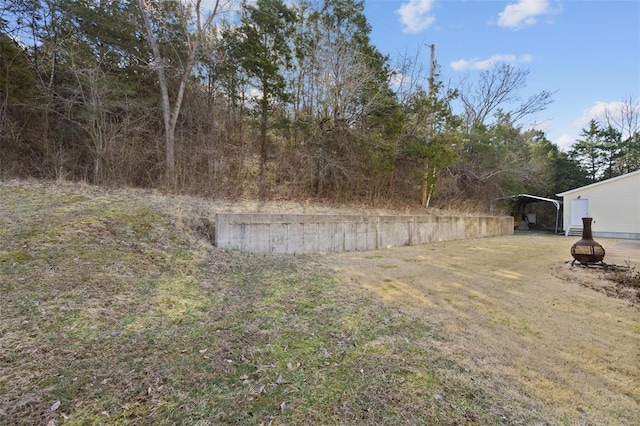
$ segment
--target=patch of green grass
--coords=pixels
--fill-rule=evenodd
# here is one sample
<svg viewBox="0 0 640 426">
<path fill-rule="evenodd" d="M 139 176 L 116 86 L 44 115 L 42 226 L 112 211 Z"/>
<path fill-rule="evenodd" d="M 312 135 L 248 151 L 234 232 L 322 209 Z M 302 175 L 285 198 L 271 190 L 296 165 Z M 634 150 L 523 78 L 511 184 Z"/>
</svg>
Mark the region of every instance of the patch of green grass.
<svg viewBox="0 0 640 426">
<path fill-rule="evenodd" d="M 387 308 L 363 290 L 338 282 L 330 271 L 318 265 L 316 258 L 242 253 L 215 249 L 197 236 L 181 228 L 174 219 L 146 198 L 90 188 L 20 185 L 8 188 L 0 184 L 0 291 L 3 299 L 0 314 L 0 424 L 46 424 L 51 420 L 67 425 L 104 424 L 372 424 L 498 424 L 502 413 L 480 389 L 470 388 L 448 377 L 447 370 L 460 368 L 454 362 L 438 357 L 430 325 Z"/>
<path fill-rule="evenodd" d="M 380 264 L 376 266 L 382 269 L 394 269 L 399 267 L 397 265 L 385 264 Z"/>
</svg>

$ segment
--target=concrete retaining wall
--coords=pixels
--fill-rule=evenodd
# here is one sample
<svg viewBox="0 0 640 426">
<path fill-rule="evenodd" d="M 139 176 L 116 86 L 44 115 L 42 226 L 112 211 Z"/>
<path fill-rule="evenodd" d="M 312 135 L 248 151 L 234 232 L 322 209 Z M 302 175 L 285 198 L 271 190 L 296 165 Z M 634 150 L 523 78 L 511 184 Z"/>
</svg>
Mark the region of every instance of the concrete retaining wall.
<svg viewBox="0 0 640 426">
<path fill-rule="evenodd" d="M 513 216 L 497 217 L 407 216 L 342 215 L 218 213 L 215 218 L 215 246 L 224 249 L 236 249 L 246 251 L 295 254 L 325 252 L 362 251 L 397 246 L 415 245 L 438 241 L 469 239 L 513 234 Z"/>
</svg>

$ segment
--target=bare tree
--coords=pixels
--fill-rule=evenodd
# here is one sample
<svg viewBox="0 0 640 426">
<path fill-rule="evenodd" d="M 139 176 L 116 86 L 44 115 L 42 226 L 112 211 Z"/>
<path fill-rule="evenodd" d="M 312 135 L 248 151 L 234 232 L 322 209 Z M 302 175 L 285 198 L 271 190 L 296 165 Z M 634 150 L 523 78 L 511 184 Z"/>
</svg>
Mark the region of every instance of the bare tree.
<svg viewBox="0 0 640 426">
<path fill-rule="evenodd" d="M 411 55 L 407 50 L 400 56 L 396 63 L 395 68 L 394 82 L 396 87 L 396 91 L 400 104 L 407 105 L 415 94 L 429 85 L 429 68 L 424 66 L 424 63 L 420 60 L 421 52 L 421 48 L 419 45 L 415 52 Z"/>
<path fill-rule="evenodd" d="M 619 173 L 626 173 L 640 169 L 640 101 L 636 99 L 633 95 L 629 95 L 620 101 L 613 104 L 605 109 L 604 116 L 599 118 L 603 128 L 606 129 L 606 134 L 618 134 L 617 142 L 613 146 L 618 150 L 615 161 Z"/>
<path fill-rule="evenodd" d="M 330 191 L 335 195 L 339 191 L 346 193 L 352 190 L 370 194 L 371 181 L 364 185 L 365 177 L 372 169 L 365 166 L 367 155 L 379 149 L 364 149 L 367 138 L 372 139 L 372 135 L 386 124 L 381 124 L 392 104 L 388 81 L 390 74 L 386 68 L 386 59 L 370 45 L 369 30 L 362 15 L 363 1 L 347 2 L 334 0 L 324 2 L 320 13 L 314 12 L 309 2 L 301 2 L 298 8 L 299 19 L 295 35 L 295 56 L 297 75 L 291 81 L 293 96 L 294 121 L 300 131 L 296 135 L 305 151 L 305 157 L 314 173 L 305 176 L 316 195 Z M 392 138 L 380 138 L 381 144 L 392 143 Z M 368 185 L 367 189 L 353 189 Z"/>
<path fill-rule="evenodd" d="M 552 102 L 552 93 L 543 91 L 530 97 L 523 102 L 517 93 L 526 86 L 526 79 L 531 71 L 520 68 L 516 68 L 509 64 L 502 65 L 482 72 L 476 85 L 469 83 L 467 79 L 462 82 L 460 90 L 460 100 L 463 102 L 465 121 L 469 128 L 481 124 L 486 124 L 488 118 L 493 114 L 499 113 L 503 118 L 508 116 L 510 123 L 515 123 L 525 117 L 543 110 Z"/>
<path fill-rule="evenodd" d="M 211 11 L 204 18 L 202 10 L 202 0 L 182 2 L 177 2 L 176 17 L 181 26 L 185 38 L 183 42 L 186 50 L 186 63 L 182 64 L 178 89 L 172 104 L 169 95 L 168 82 L 165 70 L 166 65 L 159 44 L 159 37 L 155 29 L 164 25 L 153 3 L 146 0 L 138 0 L 138 6 L 142 14 L 147 38 L 153 53 L 154 68 L 157 74 L 161 96 L 166 148 L 166 183 L 174 189 L 176 183 L 175 174 L 175 132 L 183 101 L 185 90 L 193 69 L 200 55 L 200 47 L 206 34 L 212 25 L 215 17 L 220 12 L 221 0 L 215 0 Z"/>
<path fill-rule="evenodd" d="M 633 95 L 628 95 L 619 102 L 615 103 L 613 108 L 605 108 L 604 117 L 600 118 L 604 124 L 618 130 L 621 134 L 623 139 L 628 138 L 639 132 L 640 132 L 640 100 L 636 99 Z"/>
</svg>

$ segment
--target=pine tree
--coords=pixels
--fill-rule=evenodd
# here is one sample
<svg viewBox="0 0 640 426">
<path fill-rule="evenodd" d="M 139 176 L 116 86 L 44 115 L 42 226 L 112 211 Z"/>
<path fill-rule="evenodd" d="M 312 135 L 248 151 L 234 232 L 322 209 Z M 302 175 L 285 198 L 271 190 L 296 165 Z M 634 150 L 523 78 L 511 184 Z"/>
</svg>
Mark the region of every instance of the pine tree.
<svg viewBox="0 0 640 426">
<path fill-rule="evenodd" d="M 260 142 L 260 180 L 259 184 L 260 198 L 263 199 L 267 196 L 266 173 L 269 145 L 269 119 L 275 105 L 279 102 L 288 102 L 290 98 L 283 70 L 291 67 L 292 55 L 290 39 L 293 33 L 294 12 L 284 4 L 283 0 L 257 0 L 254 6 L 244 2 L 240 26 L 238 30 L 240 41 L 238 48 L 239 61 L 241 66 L 253 85 L 260 93 L 253 98 L 256 108 L 256 114 L 259 118 Z"/>
</svg>

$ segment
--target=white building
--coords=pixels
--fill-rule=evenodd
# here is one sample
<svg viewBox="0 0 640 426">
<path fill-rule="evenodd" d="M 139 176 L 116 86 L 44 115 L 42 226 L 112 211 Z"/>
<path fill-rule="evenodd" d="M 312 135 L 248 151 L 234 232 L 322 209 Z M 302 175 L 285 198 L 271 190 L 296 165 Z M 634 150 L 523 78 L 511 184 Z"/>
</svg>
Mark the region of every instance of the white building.
<svg viewBox="0 0 640 426">
<path fill-rule="evenodd" d="M 589 217 L 593 218 L 592 231 L 594 237 L 636 239 L 640 239 L 640 170 L 557 194 L 558 196 L 563 198 L 563 222 L 566 235 L 573 231 L 582 230 L 582 217 Z"/>
</svg>

